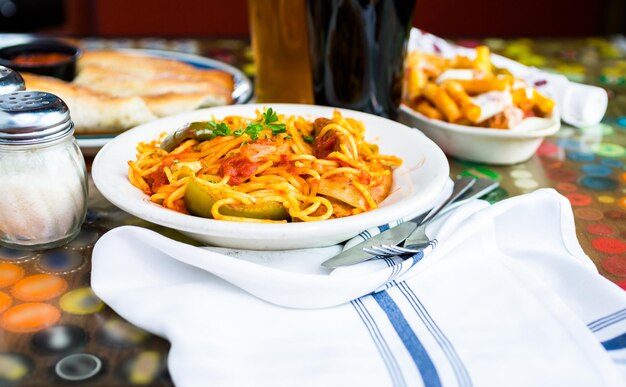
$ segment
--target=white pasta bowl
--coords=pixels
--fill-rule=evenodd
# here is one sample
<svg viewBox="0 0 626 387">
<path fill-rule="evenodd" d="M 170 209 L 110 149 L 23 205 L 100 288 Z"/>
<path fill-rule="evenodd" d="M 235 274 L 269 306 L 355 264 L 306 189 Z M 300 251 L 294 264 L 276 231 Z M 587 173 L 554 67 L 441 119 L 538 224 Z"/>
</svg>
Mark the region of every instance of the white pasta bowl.
<svg viewBox="0 0 626 387">
<path fill-rule="evenodd" d="M 526 161 L 532 157 L 541 144 L 544 138 L 557 132 L 560 127 L 560 117 L 556 107 L 551 115 L 545 118 L 528 118 L 520 125 L 524 125 L 513 130 L 509 129 L 505 130 L 476 127 L 454 124 L 439 120 L 429 118 L 403 104 L 400 109 L 398 121 L 407 125 L 418 129 L 440 146 L 447 155 L 465 160 L 496 165 L 510 165 Z"/>
<path fill-rule="evenodd" d="M 439 196 L 449 179 L 449 166 L 445 155 L 437 145 L 421 133 L 397 122 L 368 114 L 349 110 L 309 105 L 271 104 L 263 105 L 245 104 L 204 109 L 157 120 L 122 133 L 102 148 L 94 160 L 92 167 L 92 175 L 95 185 L 105 198 L 124 211 L 150 222 L 175 229 L 201 242 L 212 245 L 234 248 L 260 250 L 281 250 L 328 246 L 342 242 L 369 228 L 385 224 L 395 220 L 409 218 L 427 210 Z M 271 107 L 279 114 L 302 116 L 312 120 L 318 117 L 332 117 L 334 110 L 339 110 L 344 117 L 350 117 L 361 121 L 365 124 L 366 141 L 379 145 L 380 153 L 398 156 L 404 163 L 393 171 L 394 180 L 391 193 L 376 209 L 360 214 L 337 219 L 312 222 L 299 222 L 278 224 L 234 222 L 202 218 L 181 213 L 165 208 L 150 201 L 148 196 L 130 183 L 127 176 L 129 160 L 135 160 L 137 143 L 153 140 L 161 133 L 173 131 L 188 122 L 223 118 L 230 115 L 254 117 L 256 110 L 261 110 L 265 107 Z"/>
</svg>

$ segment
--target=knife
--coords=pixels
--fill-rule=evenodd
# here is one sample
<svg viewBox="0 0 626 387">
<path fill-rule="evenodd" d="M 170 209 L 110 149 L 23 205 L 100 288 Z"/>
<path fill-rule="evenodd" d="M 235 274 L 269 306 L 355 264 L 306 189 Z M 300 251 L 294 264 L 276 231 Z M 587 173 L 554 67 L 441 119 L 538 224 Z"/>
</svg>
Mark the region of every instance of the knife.
<svg viewBox="0 0 626 387">
<path fill-rule="evenodd" d="M 384 244 L 391 245 L 397 245 L 411 235 L 418 226 L 431 212 L 427 212 L 410 221 L 389 229 L 366 240 L 357 244 L 352 247 L 329 259 L 321 264 L 324 268 L 336 268 L 363 262 L 373 257 L 362 250 L 365 247 Z M 464 193 L 458 195 L 451 195 L 450 199 L 456 196 L 456 201 L 448 206 L 444 212 L 450 209 L 455 208 L 471 199 L 483 196 L 499 186 L 498 182 L 493 180 L 480 178 L 475 180 L 473 184 L 462 189 Z M 459 186 L 464 186 L 462 182 Z"/>
<path fill-rule="evenodd" d="M 473 199 L 481 197 L 499 187 L 499 182 L 491 179 L 483 178 L 477 178 L 474 182 L 464 193 L 458 195 L 456 199 L 450 198 L 449 201 L 453 203 L 450 204 L 438 214 L 429 217 L 435 219 L 440 216 L 460 206 Z M 408 246 L 419 242 L 424 235 L 423 230 L 419 232 L 416 231 L 412 233 L 403 241 L 402 246 Z"/>
<path fill-rule="evenodd" d="M 357 244 L 352 247 L 329 259 L 321 264 L 324 268 L 336 268 L 342 266 L 358 263 L 367 259 L 370 255 L 362 251 L 363 247 L 368 247 L 374 244 L 390 244 L 395 245 L 401 242 L 415 230 L 418 226 L 418 224 L 414 222 L 405 222 L 382 232 L 362 242 Z"/>
<path fill-rule="evenodd" d="M 336 268 L 342 266 L 350 265 L 362 262 L 371 258 L 371 256 L 363 251 L 363 247 L 368 247 L 382 244 L 391 245 L 395 245 L 405 240 L 418 226 L 422 222 L 432 214 L 433 215 L 450 202 L 456 200 L 474 184 L 475 178 L 463 177 L 456 180 L 451 195 L 441 204 L 433 210 L 429 212 L 427 211 L 425 217 L 421 216 L 382 232 L 346 250 L 324 262 L 321 265 L 326 268 Z"/>
</svg>

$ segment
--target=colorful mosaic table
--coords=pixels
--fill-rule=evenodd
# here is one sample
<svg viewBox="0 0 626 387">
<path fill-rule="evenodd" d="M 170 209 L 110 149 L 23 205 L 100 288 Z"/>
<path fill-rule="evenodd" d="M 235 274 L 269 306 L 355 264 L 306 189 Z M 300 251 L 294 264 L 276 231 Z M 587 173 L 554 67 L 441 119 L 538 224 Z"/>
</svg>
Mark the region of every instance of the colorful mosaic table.
<svg viewBox="0 0 626 387">
<path fill-rule="evenodd" d="M 79 236 L 62 248 L 36 252 L 22 252 L 0 247 L 0 386 L 71 385 L 113 386 L 118 385 L 173 385 L 165 367 L 169 344 L 164 340 L 149 334 L 123 320 L 97 298 L 90 289 L 91 250 L 98 238 L 110 229 L 127 223 L 147 227 L 179 239 L 185 239 L 177 232 L 139 220 L 113 207 L 91 185 L 88 217 Z M 610 105 L 604 122 L 596 126 L 580 129 L 564 127 L 554 136 L 546 140 L 533 158 L 524 163 L 508 167 L 495 167 L 450 159 L 452 175 L 487 176 L 501 181 L 501 188 L 486 198 L 493 202 L 541 188 L 553 188 L 568 198 L 573 207 L 579 241 L 602 275 L 626 290 L 626 39 L 618 37 L 610 41 L 605 39 L 503 41 L 498 39 L 484 40 L 492 49 L 527 64 L 562 73 L 573 79 L 606 87 L 610 96 Z M 217 40 L 213 41 L 148 39 L 140 40 L 118 40 L 84 39 L 83 43 L 90 47 L 124 47 L 170 49 L 204 55 L 230 63 L 253 75 L 253 62 L 247 42 L 235 40 Z M 475 45 L 477 41 L 462 41 L 467 45 Z"/>
</svg>

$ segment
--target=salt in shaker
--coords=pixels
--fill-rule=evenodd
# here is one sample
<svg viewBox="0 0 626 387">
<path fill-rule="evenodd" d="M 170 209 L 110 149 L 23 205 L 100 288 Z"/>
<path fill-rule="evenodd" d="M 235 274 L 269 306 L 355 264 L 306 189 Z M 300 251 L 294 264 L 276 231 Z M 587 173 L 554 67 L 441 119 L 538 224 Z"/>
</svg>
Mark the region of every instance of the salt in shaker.
<svg viewBox="0 0 626 387">
<path fill-rule="evenodd" d="M 12 248 L 35 250 L 56 247 L 73 239 L 79 232 L 86 215 L 87 203 L 87 175 L 84 159 L 73 135 L 74 129 L 67 106 L 62 100 L 53 94 L 35 91 L 19 91 L 0 95 L 0 175 L 4 181 L 0 185 L 0 244 Z"/>
</svg>

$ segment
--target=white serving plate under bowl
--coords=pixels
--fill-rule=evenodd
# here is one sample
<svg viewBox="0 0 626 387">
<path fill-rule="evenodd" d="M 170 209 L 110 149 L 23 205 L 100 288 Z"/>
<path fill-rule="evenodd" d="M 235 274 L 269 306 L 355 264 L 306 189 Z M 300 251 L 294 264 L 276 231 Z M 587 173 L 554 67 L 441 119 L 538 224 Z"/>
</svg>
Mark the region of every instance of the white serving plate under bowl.
<svg viewBox="0 0 626 387">
<path fill-rule="evenodd" d="M 560 118 L 556 107 L 549 117 L 543 118 L 531 118 L 524 120 L 525 129 L 513 130 L 505 130 L 475 127 L 453 124 L 439 120 L 431 119 L 403 104 L 400 108 L 398 120 L 402 123 L 418 129 L 440 146 L 447 155 L 465 160 L 496 165 L 510 165 L 526 161 L 533 156 L 545 137 L 549 136 L 557 132 L 560 127 Z"/>
<path fill-rule="evenodd" d="M 349 110 L 309 105 L 275 104 L 244 104 L 204 109 L 160 119 L 137 127 L 118 135 L 102 148 L 95 158 L 92 167 L 92 175 L 95 185 L 105 198 L 124 211 L 150 222 L 175 229 L 203 243 L 232 248 L 259 250 L 283 250 L 327 246 L 339 243 L 355 236 L 363 230 L 385 224 L 398 219 L 406 219 L 425 211 L 436 200 L 449 178 L 449 166 L 445 155 L 437 145 L 418 131 L 394 121 L 369 114 Z M 278 114 L 302 116 L 312 120 L 318 117 L 332 117 L 334 110 L 339 110 L 344 117 L 349 117 L 362 121 L 365 126 L 367 141 L 379 145 L 380 153 L 398 156 L 403 160 L 403 164 L 394 170 L 394 180 L 391 193 L 377 209 L 353 216 L 316 222 L 302 222 L 277 224 L 233 222 L 209 219 L 183 214 L 163 207 L 150 201 L 148 196 L 130 183 L 127 176 L 128 160 L 136 160 L 136 147 L 138 143 L 153 140 L 161 133 L 173 131 L 188 122 L 223 118 L 229 115 L 255 117 L 255 111 L 271 106 Z"/>
</svg>

